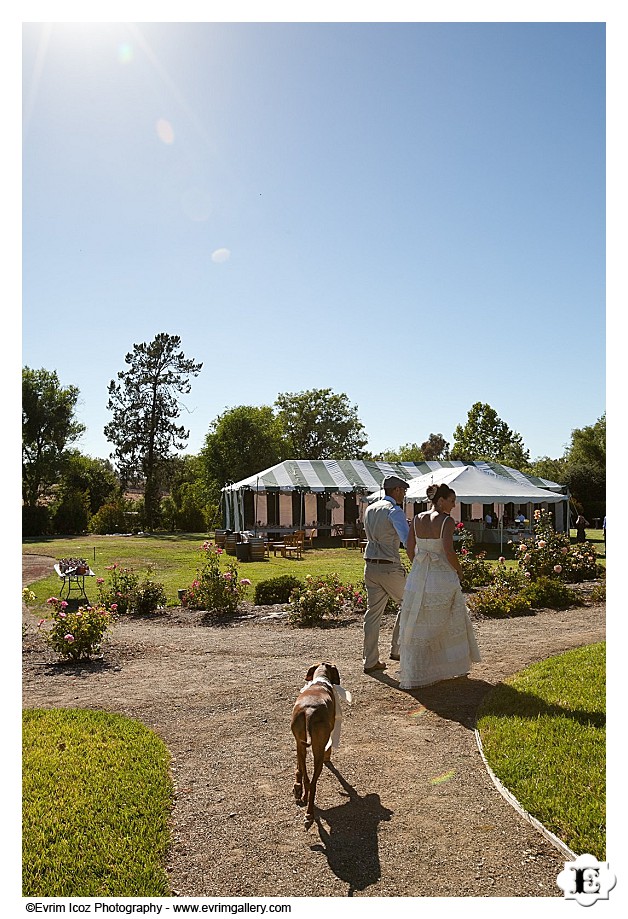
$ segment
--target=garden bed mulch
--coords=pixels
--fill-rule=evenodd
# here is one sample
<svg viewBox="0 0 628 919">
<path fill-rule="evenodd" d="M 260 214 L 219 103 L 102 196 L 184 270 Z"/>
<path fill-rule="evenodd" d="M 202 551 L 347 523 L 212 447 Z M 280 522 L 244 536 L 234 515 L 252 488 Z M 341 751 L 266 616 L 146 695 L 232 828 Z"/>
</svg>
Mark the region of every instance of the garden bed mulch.
<svg viewBox="0 0 628 919">
<path fill-rule="evenodd" d="M 503 799 L 486 773 L 473 733 L 477 706 L 490 687 L 530 664 L 572 648 L 605 640 L 604 603 L 507 620 L 474 621 L 483 659 L 467 677 L 410 692 L 399 690 L 397 662 L 377 677 L 363 675 L 361 661 L 361 620 L 355 619 L 327 629 L 293 629 L 278 608 L 247 607 L 236 622 L 212 624 L 201 613 L 177 608 L 152 618 L 118 620 L 101 661 L 72 665 L 59 662 L 38 634 L 36 617 L 23 609 L 23 704 L 27 708 L 84 707 L 114 711 L 140 720 L 162 736 L 171 753 L 176 793 L 172 814 L 172 845 L 166 862 L 173 892 L 181 896 L 563 897 L 555 882 L 566 858 Z M 310 663 L 333 660 L 354 703 L 344 710 L 341 746 L 319 780 L 317 821 L 305 832 L 302 811 L 293 801 L 294 745 L 289 726 L 291 708 Z M 25 555 L 23 577 L 25 584 L 49 574 L 55 560 Z M 382 653 L 388 649 L 393 620 L 387 616 L 382 629 Z"/>
</svg>

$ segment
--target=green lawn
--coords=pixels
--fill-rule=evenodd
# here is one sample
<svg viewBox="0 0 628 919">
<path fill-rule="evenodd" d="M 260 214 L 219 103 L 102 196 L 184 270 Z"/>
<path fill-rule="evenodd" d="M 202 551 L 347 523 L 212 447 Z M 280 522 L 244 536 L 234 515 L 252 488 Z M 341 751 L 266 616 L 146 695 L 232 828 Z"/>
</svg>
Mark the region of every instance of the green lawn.
<svg viewBox="0 0 628 919">
<path fill-rule="evenodd" d="M 86 558 L 97 576 L 108 578 L 107 566 L 115 563 L 142 572 L 152 565 L 152 578 L 164 584 L 169 605 L 178 605 L 177 589 L 189 587 L 203 561 L 203 553 L 198 550 L 204 540 L 204 536 L 184 534 L 173 536 L 161 535 L 136 537 L 100 536 L 28 540 L 22 545 L 25 553 L 48 555 L 53 557 L 78 556 Z M 237 562 L 234 556 L 222 555 L 221 563 L 226 566 L 227 562 L 237 563 L 241 576 L 251 580 L 248 597 L 253 599 L 253 588 L 258 581 L 287 574 L 303 577 L 308 574 L 322 575 L 334 572 L 346 583 L 359 583 L 363 578 L 364 561 L 361 552 L 356 549 L 331 548 L 327 549 L 306 549 L 301 560 L 273 556 L 260 562 Z M 60 579 L 54 574 L 31 586 L 39 605 L 44 604 L 47 598 L 59 593 Z M 86 587 L 90 601 L 94 602 L 98 598 L 94 579 L 87 578 Z"/>
<path fill-rule="evenodd" d="M 24 553 L 47 555 L 56 558 L 67 556 L 86 557 L 97 576 L 107 578 L 106 567 L 114 562 L 142 573 L 152 566 L 152 579 L 163 582 L 170 606 L 178 605 L 177 591 L 190 585 L 202 563 L 202 553 L 198 550 L 205 538 L 202 534 L 159 534 L 152 536 L 102 536 L 56 537 L 26 540 L 23 544 Z M 258 581 L 287 574 L 303 577 L 308 574 L 315 576 L 336 573 L 344 583 L 360 583 L 363 577 L 364 559 L 358 549 L 328 548 L 306 549 L 301 560 L 273 556 L 261 562 L 238 562 L 241 576 L 249 578 L 253 586 L 249 591 L 249 599 L 253 598 L 253 588 Z M 39 605 L 44 604 L 47 598 L 58 594 L 60 581 L 54 574 L 32 586 Z M 588 534 L 600 557 L 600 563 L 605 566 L 604 546 L 601 531 L 590 530 Z M 500 554 L 499 545 L 484 546 L 487 552 L 487 560 L 496 564 Z M 94 579 L 86 579 L 89 601 L 96 602 L 97 595 Z M 516 566 L 509 547 L 504 545 L 503 550 L 507 567 Z M 224 554 L 223 564 L 236 559 Z M 407 557 L 402 550 L 402 559 L 407 563 Z"/>
<path fill-rule="evenodd" d="M 97 897 L 168 897 L 170 888 L 163 864 L 169 838 L 168 826 L 172 797 L 168 750 L 156 734 L 135 720 L 104 712 L 71 709 L 25 710 L 23 720 L 23 897 L 75 896 Z"/>
<path fill-rule="evenodd" d="M 577 854 L 590 853 L 605 861 L 605 642 L 567 652 L 536 664 L 494 688 L 484 700 L 478 715 L 478 728 L 487 760 L 493 771 L 525 808 Z"/>
</svg>

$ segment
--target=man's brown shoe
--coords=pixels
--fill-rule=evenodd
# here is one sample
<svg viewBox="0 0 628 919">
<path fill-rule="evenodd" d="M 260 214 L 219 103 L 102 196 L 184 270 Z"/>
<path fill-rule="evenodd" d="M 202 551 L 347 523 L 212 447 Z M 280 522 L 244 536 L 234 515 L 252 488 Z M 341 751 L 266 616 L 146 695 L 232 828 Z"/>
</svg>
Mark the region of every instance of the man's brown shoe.
<svg viewBox="0 0 628 919">
<path fill-rule="evenodd" d="M 386 663 L 379 661 L 374 665 L 364 669 L 364 673 L 370 673 L 376 671 L 385 670 L 387 666 Z"/>
</svg>

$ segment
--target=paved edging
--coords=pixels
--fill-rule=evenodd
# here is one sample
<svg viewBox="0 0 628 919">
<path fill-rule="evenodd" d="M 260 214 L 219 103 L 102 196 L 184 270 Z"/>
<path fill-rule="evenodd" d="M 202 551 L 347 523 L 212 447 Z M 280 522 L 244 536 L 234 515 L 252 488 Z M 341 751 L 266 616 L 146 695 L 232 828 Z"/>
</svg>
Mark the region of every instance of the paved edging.
<svg viewBox="0 0 628 919">
<path fill-rule="evenodd" d="M 485 767 L 496 788 L 508 803 L 525 819 L 529 822 L 553 845 L 571 861 L 575 860 L 577 856 L 573 851 L 554 834 L 550 831 L 536 818 L 527 812 L 521 804 L 516 798 L 501 782 L 495 774 L 488 763 L 484 753 L 480 735 L 476 727 L 474 731 L 476 742 Z"/>
</svg>

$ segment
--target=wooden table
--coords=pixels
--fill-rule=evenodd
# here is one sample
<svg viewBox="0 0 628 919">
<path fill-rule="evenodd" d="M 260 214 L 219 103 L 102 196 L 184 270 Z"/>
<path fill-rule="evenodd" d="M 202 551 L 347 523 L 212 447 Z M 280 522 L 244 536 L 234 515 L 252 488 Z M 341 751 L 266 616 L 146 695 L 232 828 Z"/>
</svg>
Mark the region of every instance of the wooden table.
<svg viewBox="0 0 628 919">
<path fill-rule="evenodd" d="M 343 547 L 351 549 L 352 548 L 358 548 L 358 544 L 359 542 L 358 538 L 343 538 L 342 543 Z"/>
</svg>

